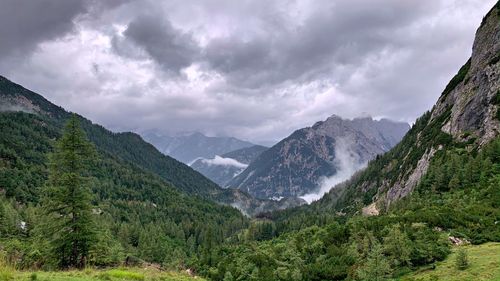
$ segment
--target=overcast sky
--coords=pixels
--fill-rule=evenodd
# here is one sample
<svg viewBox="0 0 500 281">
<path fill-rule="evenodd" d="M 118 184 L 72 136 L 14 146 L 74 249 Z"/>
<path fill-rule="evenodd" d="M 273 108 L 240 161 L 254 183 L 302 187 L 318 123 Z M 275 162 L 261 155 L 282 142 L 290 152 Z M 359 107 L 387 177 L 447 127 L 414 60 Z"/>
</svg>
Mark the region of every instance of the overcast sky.
<svg viewBox="0 0 500 281">
<path fill-rule="evenodd" d="M 116 131 L 157 129 L 171 133 L 199 131 L 212 135 L 229 135 L 253 141 L 280 139 L 300 127 L 308 126 L 333 114 L 349 118 L 366 115 L 410 122 L 432 107 L 446 84 L 470 55 L 475 31 L 483 16 L 497 0 L 198 0 L 107 0 L 0 0 L 0 74 L 43 95 L 51 101 Z"/>
</svg>

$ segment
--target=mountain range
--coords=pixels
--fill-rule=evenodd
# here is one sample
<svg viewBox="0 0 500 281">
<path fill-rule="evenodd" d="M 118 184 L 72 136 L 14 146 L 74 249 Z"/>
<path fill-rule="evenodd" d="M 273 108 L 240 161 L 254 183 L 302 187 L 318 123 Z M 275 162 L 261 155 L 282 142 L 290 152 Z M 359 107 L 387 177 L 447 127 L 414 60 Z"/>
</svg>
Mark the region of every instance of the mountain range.
<svg viewBox="0 0 500 281">
<path fill-rule="evenodd" d="M 182 135 L 171 136 L 152 131 L 147 131 L 141 134 L 143 135 L 144 139 L 155 146 L 159 151 L 176 159 L 186 164 L 190 165 L 198 159 L 201 158 L 209 159 L 219 155 L 243 148 L 254 146 L 252 143 L 232 137 L 210 137 L 198 132 Z"/>
<path fill-rule="evenodd" d="M 260 212 L 281 209 L 302 204 L 302 200 L 292 199 L 279 202 L 257 199 L 244 192 L 234 189 L 223 189 L 215 183 L 183 163 L 158 151 L 154 146 L 144 141 L 140 135 L 131 132 L 115 133 L 110 131 L 99 125 L 79 116 L 80 121 L 89 139 L 94 143 L 105 159 L 111 158 L 123 161 L 123 165 L 131 165 L 138 168 L 144 174 L 152 173 L 164 184 L 183 194 L 199 198 L 220 204 L 229 205 L 237 208 L 245 214 L 252 215 Z M 0 112 L 6 124 L 20 128 L 24 126 L 23 122 L 32 122 L 36 124 L 50 124 L 51 131 L 43 130 L 34 137 L 41 143 L 49 142 L 62 128 L 65 121 L 70 117 L 71 113 L 45 99 L 44 97 L 8 80 L 7 78 L 0 76 Z M 11 195 L 29 194 L 31 198 L 39 191 L 29 188 L 20 192 L 18 186 L 29 186 L 34 183 L 22 183 L 4 182 L 0 181 L 1 188 Z M 252 144 L 225 137 L 221 145 L 217 138 L 207 138 L 195 133 L 193 139 L 209 139 L 215 143 L 219 150 L 224 148 L 224 140 L 230 143 L 238 143 L 234 146 L 229 146 L 229 150 L 235 147 Z M 25 133 L 9 137 L 16 138 L 16 142 L 23 143 L 27 142 Z M 3 140 L 5 148 L 10 152 L 12 141 Z M 9 169 L 2 169 L 9 174 L 15 173 Z M 24 160 L 29 165 L 33 159 L 29 158 Z M 25 154 L 33 148 L 26 148 Z M 43 180 L 43 174 L 36 178 Z M 46 147 L 43 151 L 51 149 Z M 8 130 L 3 128 L 4 133 Z M 241 160 L 245 161 L 243 155 Z"/>
<path fill-rule="evenodd" d="M 395 209 L 401 209 L 414 198 L 424 197 L 428 199 L 437 197 L 436 193 L 445 195 L 449 192 L 458 192 L 465 187 L 472 189 L 477 186 L 485 186 L 492 177 L 483 178 L 481 183 L 476 182 L 482 177 L 481 164 L 487 172 L 490 168 L 488 163 L 500 164 L 498 141 L 500 130 L 500 4 L 499 1 L 484 18 L 476 33 L 471 56 L 448 83 L 434 106 L 420 117 L 400 142 L 388 152 L 370 161 L 366 168 L 357 173 L 347 181 L 336 185 L 321 199 L 309 205 L 280 213 L 275 213 L 275 219 L 280 220 L 291 221 L 306 214 L 317 216 L 326 212 L 331 212 L 344 215 L 361 213 L 369 216 L 383 214 Z M 485 196 L 492 196 L 499 200 L 498 195 L 485 195 L 490 191 L 479 191 Z M 455 209 L 456 215 L 464 209 Z M 434 204 L 427 208 L 435 208 Z M 489 155 L 484 157 L 481 153 Z"/>
</svg>

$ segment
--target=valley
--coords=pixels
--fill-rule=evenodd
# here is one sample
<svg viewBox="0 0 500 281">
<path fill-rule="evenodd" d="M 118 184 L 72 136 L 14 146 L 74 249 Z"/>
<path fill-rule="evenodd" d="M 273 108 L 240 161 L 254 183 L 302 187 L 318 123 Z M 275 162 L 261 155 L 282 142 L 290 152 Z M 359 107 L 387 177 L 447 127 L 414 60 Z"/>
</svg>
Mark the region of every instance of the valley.
<svg viewBox="0 0 500 281">
<path fill-rule="evenodd" d="M 307 62 L 291 63 L 305 51 L 296 49 L 308 40 L 282 47 L 279 34 L 256 41 L 273 43 L 266 49 L 251 40 L 254 29 L 235 29 L 244 41 L 231 44 L 223 41 L 233 30 L 220 29 L 196 38 L 206 14 L 223 8 L 196 4 L 133 3 L 99 4 L 89 1 L 83 14 L 70 19 L 81 28 L 66 32 L 105 26 L 92 41 L 93 47 L 103 43 L 117 53 L 102 54 L 108 67 L 116 60 L 132 71 L 155 64 L 152 70 L 142 72 L 133 88 L 122 94 L 123 79 L 105 85 L 106 93 L 86 98 L 60 106 L 54 101 L 71 100 L 71 93 L 34 91 L 10 78 L 0 76 L 0 281 L 35 280 L 108 280 L 317 281 L 326 280 L 371 281 L 500 280 L 500 0 L 494 3 L 477 28 L 469 57 L 451 78 L 443 71 L 438 74 L 449 78 L 437 100 L 413 122 L 395 121 L 383 116 L 405 116 L 398 107 L 410 110 L 406 102 L 390 104 L 389 88 L 408 89 L 415 87 L 414 80 L 403 80 L 411 74 L 396 71 L 371 55 L 366 61 L 379 63 L 391 73 L 363 72 L 365 64 L 345 58 L 328 67 L 305 71 L 313 64 L 336 57 L 331 55 L 315 60 L 314 54 L 333 45 L 308 46 Z M 386 3 L 381 18 L 377 9 L 348 9 L 353 5 L 339 0 L 347 16 L 363 15 L 374 24 L 393 25 L 385 20 L 399 14 L 386 7 L 400 11 L 413 29 L 443 24 L 429 19 L 426 26 L 414 21 L 406 13 L 418 6 L 422 17 L 432 10 L 465 9 L 457 3 L 445 9 L 437 4 Z M 304 6 L 291 8 L 293 0 L 277 12 L 270 3 L 266 21 L 250 21 L 244 26 L 270 25 L 289 36 L 306 30 L 309 37 L 316 33 L 307 29 L 315 17 L 302 14 Z M 243 2 L 209 18 L 211 23 L 232 23 L 225 16 L 239 10 L 238 16 L 262 12 L 259 7 L 242 11 Z M 370 85 L 369 100 L 360 93 L 365 81 L 394 73 L 400 78 Z M 355 35 L 370 38 L 367 49 L 375 49 L 387 33 L 368 30 Z M 289 29 L 278 24 L 286 16 L 305 17 L 300 25 Z M 356 67 L 355 74 L 339 77 L 336 83 L 325 83 L 325 76 Z M 388 108 L 371 118 L 361 111 L 368 103 Z M 90 72 L 104 81 L 108 69 L 93 62 Z M 325 41 L 346 40 L 350 50 L 357 50 L 348 32 Z M 405 34 L 395 33 L 403 39 L 394 41 L 381 54 L 385 55 L 408 39 Z M 80 75 L 72 87 L 85 93 L 97 85 L 79 84 Z M 149 17 L 175 15 L 158 26 Z M 435 38 L 436 43 L 425 42 L 424 52 L 446 43 Z M 78 112 L 88 101 L 93 107 L 88 117 Z M 111 108 L 99 107 L 118 96 L 124 98 Z M 255 145 L 282 135 L 281 140 L 269 146 Z M 32 53 L 44 53 L 51 45 L 43 43 Z M 173 9 L 168 13 L 156 8 L 154 13 L 143 5 Z M 67 36 L 55 43 L 63 45 L 77 37 Z M 93 36 L 92 30 L 78 37 L 82 42 Z M 325 102 L 324 93 L 335 95 L 334 103 Z M 125 25 L 118 18 L 138 14 Z M 331 26 L 358 26 L 351 20 Z M 289 51 L 282 61 L 274 50 Z M 41 81 L 50 75 L 46 73 L 32 76 Z M 342 95 L 352 87 L 357 95 Z M 324 75 L 321 71 L 332 68 L 336 71 Z M 196 14 L 179 12 L 180 6 Z M 311 85 L 322 93 L 309 93 Z M 0 60 L 0 69 L 11 60 Z M 268 54 L 262 61 L 256 59 L 262 53 Z M 330 26 L 322 21 L 312 26 Z M 436 83 L 418 80 L 418 85 Z M 137 89 L 150 90 L 149 96 Z M 96 14 L 111 11 L 106 17 Z M 412 52 L 404 51 L 400 59 Z M 280 97 L 272 102 L 273 93 Z M 422 36 L 420 30 L 411 36 Z M 242 48 L 244 55 L 234 53 Z"/>
</svg>

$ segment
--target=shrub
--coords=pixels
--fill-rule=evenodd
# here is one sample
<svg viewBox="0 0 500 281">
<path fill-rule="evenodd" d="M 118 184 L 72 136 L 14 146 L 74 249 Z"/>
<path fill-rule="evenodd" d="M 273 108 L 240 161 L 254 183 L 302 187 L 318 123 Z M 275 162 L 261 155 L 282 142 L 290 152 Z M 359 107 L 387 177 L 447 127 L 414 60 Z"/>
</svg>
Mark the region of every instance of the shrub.
<svg viewBox="0 0 500 281">
<path fill-rule="evenodd" d="M 459 251 L 458 249 L 457 254 L 455 264 L 457 269 L 459 270 L 463 270 L 467 269 L 469 265 L 468 254 L 465 248 L 459 248 Z"/>
</svg>

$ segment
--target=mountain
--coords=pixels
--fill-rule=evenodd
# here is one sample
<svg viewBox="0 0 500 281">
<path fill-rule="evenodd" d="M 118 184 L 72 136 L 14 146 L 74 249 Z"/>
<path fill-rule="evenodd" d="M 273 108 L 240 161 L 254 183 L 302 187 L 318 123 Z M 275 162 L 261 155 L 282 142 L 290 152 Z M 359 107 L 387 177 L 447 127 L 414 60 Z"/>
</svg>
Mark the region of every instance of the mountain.
<svg viewBox="0 0 500 281">
<path fill-rule="evenodd" d="M 259 145 L 249 147 L 240 149 L 221 155 L 222 156 L 217 155 L 213 158 L 209 159 L 204 158 L 196 160 L 191 166 L 191 167 L 216 183 L 222 187 L 226 187 L 227 183 L 233 178 L 243 171 L 248 165 L 252 161 L 268 148 Z"/>
<path fill-rule="evenodd" d="M 337 175 L 341 175 L 345 179 L 376 156 L 385 152 L 397 144 L 409 128 L 409 124 L 396 122 L 384 119 L 378 121 L 371 118 L 359 118 L 348 120 L 334 115 L 322 122 L 318 122 L 312 126 L 298 130 L 263 153 L 258 157 L 241 173 L 229 182 L 228 186 L 241 189 L 259 198 L 288 197 L 298 197 L 310 194 L 320 193 L 319 186 L 323 179 Z"/>
<path fill-rule="evenodd" d="M 394 208 L 402 208 L 400 201 L 406 202 L 415 197 L 430 198 L 438 194 L 450 192 L 461 186 L 466 186 L 473 190 L 478 187 L 483 187 L 493 180 L 499 168 L 491 168 L 499 164 L 500 103 L 500 1 L 484 18 L 477 32 L 473 45 L 471 58 L 465 63 L 447 85 L 433 108 L 420 117 L 398 145 L 386 153 L 371 161 L 366 168 L 354 175 L 349 181 L 336 185 L 320 200 L 308 206 L 280 213 L 275 213 L 275 217 L 286 221 L 293 220 L 294 216 L 304 217 L 304 213 L 314 216 L 326 213 L 355 214 L 361 212 L 367 215 L 375 215 L 388 212 Z M 483 195 L 485 191 L 473 191 Z M 458 214 L 460 210 L 453 210 Z"/>
<path fill-rule="evenodd" d="M 330 193 L 330 198 L 343 201 L 342 206 L 355 206 L 361 203 L 372 203 L 377 210 L 387 208 L 392 204 L 411 194 L 426 175 L 432 163 L 446 152 L 461 148 L 472 153 L 479 150 L 493 140 L 498 137 L 500 129 L 500 63 L 500 35 L 499 12 L 494 8 L 485 17 L 476 34 L 472 50 L 472 56 L 461 68 L 448 84 L 432 110 L 418 119 L 416 123 L 400 144 L 387 154 L 373 162 L 359 178 L 353 179 L 353 185 L 344 189 L 345 195 L 338 197 Z"/>
<path fill-rule="evenodd" d="M 197 132 L 191 134 L 178 136 L 169 136 L 150 131 L 142 134 L 145 140 L 151 143 L 161 152 L 187 164 L 191 164 L 199 158 L 209 159 L 219 155 L 239 149 L 253 146 L 254 144 L 231 137 L 209 137 Z"/>
</svg>

